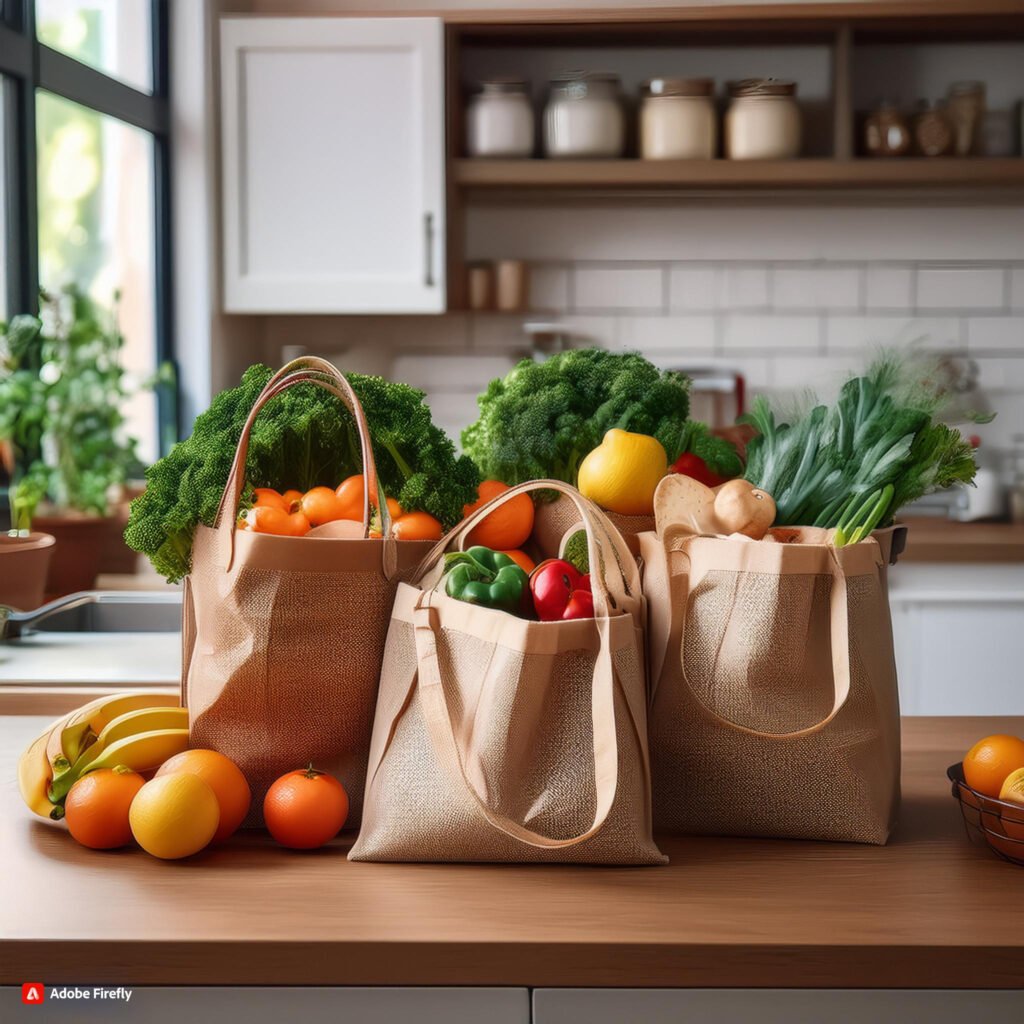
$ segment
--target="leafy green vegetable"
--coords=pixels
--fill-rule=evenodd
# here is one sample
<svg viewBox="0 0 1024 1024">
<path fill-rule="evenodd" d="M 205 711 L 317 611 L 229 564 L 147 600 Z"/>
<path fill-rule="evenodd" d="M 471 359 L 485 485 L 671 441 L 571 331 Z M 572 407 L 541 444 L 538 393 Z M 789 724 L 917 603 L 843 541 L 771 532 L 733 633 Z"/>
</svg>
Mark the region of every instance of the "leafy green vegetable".
<svg viewBox="0 0 1024 1024">
<path fill-rule="evenodd" d="M 588 574 L 590 570 L 589 563 L 589 550 L 586 530 L 580 529 L 571 535 L 565 544 L 562 557 L 582 574 Z"/>
<path fill-rule="evenodd" d="M 777 506 L 776 524 L 833 527 L 860 509 L 865 516 L 873 507 L 869 497 L 893 487 L 887 506 L 876 515 L 876 522 L 888 522 L 900 507 L 934 490 L 972 481 L 976 470 L 972 448 L 957 430 L 933 421 L 947 397 L 916 364 L 884 355 L 863 376 L 847 380 L 834 407 L 818 405 L 791 423 L 778 423 L 768 402 L 762 396 L 755 400 L 751 413 L 741 419 L 760 432 L 748 445 L 745 478 L 772 495 Z"/>
<path fill-rule="evenodd" d="M 575 485 L 580 461 L 599 444 L 607 430 L 615 428 L 655 436 L 665 447 L 670 463 L 688 449 L 700 455 L 712 470 L 723 475 L 737 475 L 742 467 L 732 445 L 689 424 L 689 380 L 682 373 L 660 370 L 637 353 L 611 353 L 596 348 L 561 352 L 540 363 L 525 358 L 506 377 L 493 380 L 478 400 L 480 417 L 462 433 L 463 450 L 477 463 L 483 475 L 511 485 L 533 479 L 555 478 Z"/>
<path fill-rule="evenodd" d="M 239 386 L 217 395 L 208 411 L 197 417 L 192 434 L 147 471 L 147 490 L 133 502 L 125 539 L 131 547 L 146 554 L 159 572 L 174 582 L 190 572 L 192 537 L 199 522 L 212 527 L 245 419 L 273 371 L 257 364 L 246 371 Z M 373 449 L 381 485 L 406 511 L 423 510 L 437 517 L 447 529 L 461 520 L 463 505 L 474 500 L 480 476 L 469 458 L 456 456 L 453 442 L 433 423 L 421 391 L 377 377 L 349 374 L 348 379 L 362 404 L 371 428 Z M 337 486 L 344 478 L 362 470 L 355 423 L 338 399 L 312 384 L 300 384 L 269 401 L 253 424 L 245 472 L 249 486 L 305 490 L 318 485 Z"/>
</svg>

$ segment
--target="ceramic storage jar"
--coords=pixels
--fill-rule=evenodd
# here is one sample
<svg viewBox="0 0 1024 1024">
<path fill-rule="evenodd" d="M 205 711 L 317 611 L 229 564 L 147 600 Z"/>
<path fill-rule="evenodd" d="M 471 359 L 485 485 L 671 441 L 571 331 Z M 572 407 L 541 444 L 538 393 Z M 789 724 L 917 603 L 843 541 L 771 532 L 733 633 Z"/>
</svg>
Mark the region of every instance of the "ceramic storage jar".
<svg viewBox="0 0 1024 1024">
<path fill-rule="evenodd" d="M 545 154 L 550 158 L 614 158 L 622 155 L 625 141 L 625 121 L 618 76 L 611 74 L 579 72 L 572 72 L 551 81 L 543 126 Z"/>
<path fill-rule="evenodd" d="M 758 159 L 792 159 L 800 154 L 802 130 L 800 110 L 796 100 L 796 83 L 769 78 L 761 79 L 747 79 L 728 83 L 730 103 L 725 116 L 725 156 L 735 160 Z"/>
<path fill-rule="evenodd" d="M 480 91 L 471 98 L 466 111 L 467 150 L 470 157 L 531 157 L 534 145 L 534 113 L 527 86 L 523 80 L 487 80 L 480 84 Z"/>
<path fill-rule="evenodd" d="M 640 140 L 640 156 L 647 160 L 688 159 L 713 159 L 717 150 L 717 116 L 713 97 L 714 81 L 708 78 L 653 78 L 642 85 L 639 132 Z"/>
</svg>

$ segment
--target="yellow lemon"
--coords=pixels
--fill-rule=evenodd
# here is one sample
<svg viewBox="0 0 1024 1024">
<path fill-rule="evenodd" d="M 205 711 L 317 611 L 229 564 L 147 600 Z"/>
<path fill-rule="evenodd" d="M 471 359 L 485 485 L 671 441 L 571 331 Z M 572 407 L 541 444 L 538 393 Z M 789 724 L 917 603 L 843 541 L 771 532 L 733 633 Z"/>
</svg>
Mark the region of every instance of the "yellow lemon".
<svg viewBox="0 0 1024 1024">
<path fill-rule="evenodd" d="M 137 842 L 147 852 L 162 859 L 176 859 L 190 856 L 208 845 L 218 828 L 220 816 L 219 802 L 212 788 L 196 774 L 180 773 L 157 777 L 146 783 L 132 801 L 129 816 L 130 827 Z"/>
<path fill-rule="evenodd" d="M 668 468 L 667 454 L 659 441 L 651 436 L 613 429 L 605 434 L 601 444 L 587 455 L 581 464 L 578 475 L 578 488 L 582 494 L 604 508 L 623 515 L 652 515 L 654 492 Z"/>
</svg>

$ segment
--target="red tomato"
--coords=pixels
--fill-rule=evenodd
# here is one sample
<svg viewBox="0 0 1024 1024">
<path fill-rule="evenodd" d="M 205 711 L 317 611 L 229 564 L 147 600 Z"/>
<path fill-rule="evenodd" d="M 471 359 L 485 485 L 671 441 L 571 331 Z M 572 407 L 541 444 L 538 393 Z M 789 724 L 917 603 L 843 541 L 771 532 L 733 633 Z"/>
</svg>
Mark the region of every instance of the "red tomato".
<svg viewBox="0 0 1024 1024">
<path fill-rule="evenodd" d="M 333 489 L 323 486 L 319 486 L 307 491 L 302 497 L 300 503 L 301 512 L 306 516 L 312 526 L 317 526 L 340 519 L 345 518 L 345 508 Z"/>
<path fill-rule="evenodd" d="M 349 799 L 342 784 L 331 775 L 316 770 L 311 766 L 287 773 L 274 782 L 266 794 L 263 809 L 267 828 L 279 844 L 294 849 L 310 849 L 320 847 L 336 836 L 346 821 L 349 809 Z"/>
</svg>

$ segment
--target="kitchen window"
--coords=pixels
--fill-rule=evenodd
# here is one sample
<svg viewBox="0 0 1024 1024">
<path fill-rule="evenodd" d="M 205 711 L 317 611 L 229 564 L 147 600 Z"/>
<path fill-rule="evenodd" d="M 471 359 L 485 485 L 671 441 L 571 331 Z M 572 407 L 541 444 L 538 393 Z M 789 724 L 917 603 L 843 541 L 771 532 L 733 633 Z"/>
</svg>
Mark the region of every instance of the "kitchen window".
<svg viewBox="0 0 1024 1024">
<path fill-rule="evenodd" d="M 6 202 L 0 214 L 0 314 L 37 310 L 39 287 L 56 292 L 73 283 L 107 308 L 116 305 L 125 342 L 124 365 L 134 375 L 144 379 L 172 357 L 167 9 L 166 0 L 0 0 L 0 67 L 4 97 L 0 114 L 0 177 Z M 155 395 L 136 396 L 126 410 L 130 432 L 140 439 L 140 454 L 150 462 L 177 437 L 176 394 L 162 385 Z"/>
</svg>

